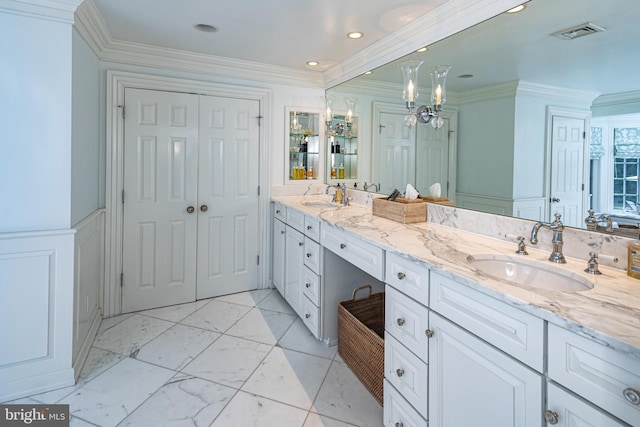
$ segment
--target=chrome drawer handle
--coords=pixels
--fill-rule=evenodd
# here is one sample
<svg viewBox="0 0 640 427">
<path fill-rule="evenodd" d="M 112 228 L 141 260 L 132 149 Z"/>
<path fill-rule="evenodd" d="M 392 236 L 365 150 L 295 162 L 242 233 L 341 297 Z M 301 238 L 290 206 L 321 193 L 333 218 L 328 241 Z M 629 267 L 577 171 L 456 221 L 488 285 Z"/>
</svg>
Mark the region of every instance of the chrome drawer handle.
<svg viewBox="0 0 640 427">
<path fill-rule="evenodd" d="M 299 246 L 303 246 L 304 243 L 303 242 L 299 242 Z"/>
<path fill-rule="evenodd" d="M 280 214 L 282 212 L 280 210 L 276 210 L 276 214 Z"/>
<path fill-rule="evenodd" d="M 397 321 L 398 326 L 403 326 L 405 324 L 405 320 L 401 318 L 398 318 Z"/>
<path fill-rule="evenodd" d="M 623 392 L 623 394 L 626 400 L 630 403 L 637 406 L 640 406 L 640 391 L 637 390 L 633 388 L 626 388 Z"/>
<path fill-rule="evenodd" d="M 341 242 L 340 247 L 341 249 L 345 249 L 346 248 L 346 244 L 342 243 Z"/>
<path fill-rule="evenodd" d="M 396 422 L 395 425 L 395 427 L 404 427 L 402 422 Z"/>
<path fill-rule="evenodd" d="M 307 258 L 309 258 L 313 255 L 310 253 L 308 253 L 306 254 Z"/>
<path fill-rule="evenodd" d="M 406 274 L 402 272 L 398 272 L 397 275 L 397 276 L 399 280 L 403 280 L 406 276 Z"/>
<path fill-rule="evenodd" d="M 429 329 L 425 330 L 425 333 L 428 338 L 430 338 L 434 336 L 434 331 Z"/>
<path fill-rule="evenodd" d="M 558 414 L 555 412 L 548 410 L 547 409 L 544 413 L 544 418 L 547 423 L 553 425 L 557 424 L 559 420 Z"/>
<path fill-rule="evenodd" d="M 402 377 L 404 374 L 404 370 L 400 368 L 396 370 L 396 373 L 398 377 Z"/>
<path fill-rule="evenodd" d="M 280 233 L 282 234 L 286 234 L 284 233 L 286 232 L 281 230 Z"/>
<path fill-rule="evenodd" d="M 308 229 L 306 230 L 311 230 L 312 229 L 312 225 L 311 227 L 310 225 L 306 227 Z"/>
<path fill-rule="evenodd" d="M 310 288 L 311 286 L 311 284 L 310 283 L 306 283 L 305 286 L 306 288 Z"/>
<path fill-rule="evenodd" d="M 305 313 L 305 318 L 309 319 L 311 316 L 311 315 L 307 313 L 306 315 Z"/>
</svg>

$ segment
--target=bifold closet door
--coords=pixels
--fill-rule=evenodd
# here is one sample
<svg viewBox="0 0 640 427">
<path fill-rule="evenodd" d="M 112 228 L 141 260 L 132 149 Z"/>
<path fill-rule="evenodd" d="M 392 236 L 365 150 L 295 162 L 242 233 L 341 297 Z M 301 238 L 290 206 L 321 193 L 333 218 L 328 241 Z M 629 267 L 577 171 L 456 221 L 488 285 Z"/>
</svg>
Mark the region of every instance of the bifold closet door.
<svg viewBox="0 0 640 427">
<path fill-rule="evenodd" d="M 196 292 L 196 246 L 197 220 L 198 95 L 127 88 L 125 92 L 126 110 L 125 120 L 124 167 L 123 280 L 123 313 L 132 311 L 194 301 Z"/>
<path fill-rule="evenodd" d="M 200 96 L 199 121 L 198 231 L 197 282 L 197 298 L 200 299 L 257 288 L 258 260 L 260 239 L 258 226 L 259 212 L 258 180 L 259 174 L 259 102 L 255 101 L 206 96 Z"/>
</svg>

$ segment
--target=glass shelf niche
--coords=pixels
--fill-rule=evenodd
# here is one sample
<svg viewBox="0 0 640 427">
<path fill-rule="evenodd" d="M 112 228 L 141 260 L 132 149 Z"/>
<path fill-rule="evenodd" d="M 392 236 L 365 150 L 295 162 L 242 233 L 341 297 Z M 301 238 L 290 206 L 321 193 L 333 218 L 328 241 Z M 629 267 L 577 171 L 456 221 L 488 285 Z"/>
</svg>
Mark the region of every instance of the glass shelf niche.
<svg viewBox="0 0 640 427">
<path fill-rule="evenodd" d="M 336 182 L 343 180 L 358 180 L 358 117 L 353 116 L 352 127 L 348 127 L 346 121 L 346 116 L 340 115 L 334 115 L 331 124 L 331 130 L 328 134 L 327 140 L 328 158 L 329 158 L 327 175 L 330 181 Z"/>
<path fill-rule="evenodd" d="M 288 181 L 295 181 L 313 179 L 317 179 L 320 171 L 319 167 L 320 151 L 320 114 L 304 111 L 296 111 L 291 110 L 288 115 L 289 149 Z"/>
</svg>

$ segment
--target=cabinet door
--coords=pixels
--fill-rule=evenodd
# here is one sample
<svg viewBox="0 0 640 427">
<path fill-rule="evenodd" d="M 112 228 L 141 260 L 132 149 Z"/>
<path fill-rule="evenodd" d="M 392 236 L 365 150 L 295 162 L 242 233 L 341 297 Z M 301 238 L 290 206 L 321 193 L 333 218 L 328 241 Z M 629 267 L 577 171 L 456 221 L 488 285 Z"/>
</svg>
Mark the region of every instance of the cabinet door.
<svg viewBox="0 0 640 427">
<path fill-rule="evenodd" d="M 558 427 L 623 427 L 624 424 L 612 418 L 604 412 L 569 393 L 565 391 L 560 387 L 552 383 L 548 383 L 547 394 L 547 413 L 548 421 L 547 425 L 554 425 Z"/>
<path fill-rule="evenodd" d="M 303 234 L 287 225 L 285 235 L 285 299 L 295 311 L 299 315 L 301 315 L 302 309 L 301 301 L 302 295 L 302 270 L 304 259 L 304 238 Z"/>
<path fill-rule="evenodd" d="M 542 377 L 537 373 L 448 321 L 430 311 L 429 324 L 434 333 L 429 343 L 429 427 L 469 426 L 480 427 L 540 427 L 543 422 Z"/>
<path fill-rule="evenodd" d="M 274 218 L 273 225 L 273 254 L 272 259 L 273 279 L 272 279 L 274 287 L 279 291 L 281 295 L 285 296 L 285 239 L 286 227 L 284 223 Z"/>
</svg>

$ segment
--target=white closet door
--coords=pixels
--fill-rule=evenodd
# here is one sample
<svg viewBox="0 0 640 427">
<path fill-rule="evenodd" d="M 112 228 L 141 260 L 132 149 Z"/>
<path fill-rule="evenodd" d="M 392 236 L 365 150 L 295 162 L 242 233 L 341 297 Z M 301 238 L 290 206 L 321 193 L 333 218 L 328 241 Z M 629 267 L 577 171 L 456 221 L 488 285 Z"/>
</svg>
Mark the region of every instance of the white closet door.
<svg viewBox="0 0 640 427">
<path fill-rule="evenodd" d="M 408 182 L 415 186 L 415 150 L 416 136 L 415 127 L 409 128 L 404 125 L 404 114 L 380 113 L 379 119 L 378 158 L 377 172 L 378 176 L 377 182 L 381 184 L 380 192 L 388 194 L 395 188 L 404 191 Z"/>
<path fill-rule="evenodd" d="M 123 289 L 123 312 L 127 312 L 191 301 L 195 299 L 196 279 L 195 271 L 197 214 L 189 212 L 189 207 L 196 208 L 197 192 L 198 95 L 183 94 L 148 90 L 125 89 L 126 110 L 125 123 L 124 160 Z"/>
<path fill-rule="evenodd" d="M 198 240 L 197 299 L 233 293 L 256 288 L 258 284 L 259 229 L 258 224 L 259 202 L 258 190 L 259 154 L 259 101 L 200 96 L 200 100 L 198 204 Z"/>
<path fill-rule="evenodd" d="M 562 214 L 562 221 L 566 226 L 581 227 L 586 210 L 583 206 L 584 180 L 585 121 L 581 119 L 553 116 L 552 123 L 551 179 L 550 210 L 549 220 L 553 221 L 555 212 Z"/>
<path fill-rule="evenodd" d="M 449 164 L 449 119 L 444 119 L 444 124 L 438 130 L 434 129 L 431 123 L 415 125 L 417 129 L 416 156 L 416 188 L 421 195 L 429 195 L 429 187 L 436 182 L 441 184 L 443 197 L 449 197 L 447 190 L 448 188 Z"/>
</svg>

